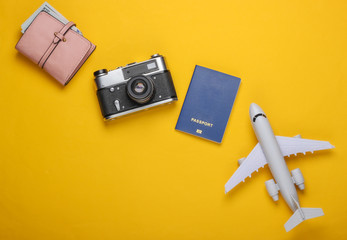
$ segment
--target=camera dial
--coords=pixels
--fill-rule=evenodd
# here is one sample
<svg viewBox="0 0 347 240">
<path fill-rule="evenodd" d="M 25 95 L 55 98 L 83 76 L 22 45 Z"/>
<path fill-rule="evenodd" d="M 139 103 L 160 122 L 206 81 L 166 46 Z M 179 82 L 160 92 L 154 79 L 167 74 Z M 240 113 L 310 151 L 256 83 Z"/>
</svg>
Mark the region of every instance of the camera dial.
<svg viewBox="0 0 347 240">
<path fill-rule="evenodd" d="M 154 85 L 152 80 L 151 79 L 144 76 L 138 76 L 131 78 L 127 83 L 127 88 L 126 86 L 128 96 L 133 100 L 136 102 L 140 104 L 144 104 L 146 103 L 153 97 L 154 93 Z"/>
<path fill-rule="evenodd" d="M 99 77 L 103 75 L 105 75 L 109 72 L 108 71 L 107 69 L 102 69 L 94 72 L 94 77 Z"/>
</svg>

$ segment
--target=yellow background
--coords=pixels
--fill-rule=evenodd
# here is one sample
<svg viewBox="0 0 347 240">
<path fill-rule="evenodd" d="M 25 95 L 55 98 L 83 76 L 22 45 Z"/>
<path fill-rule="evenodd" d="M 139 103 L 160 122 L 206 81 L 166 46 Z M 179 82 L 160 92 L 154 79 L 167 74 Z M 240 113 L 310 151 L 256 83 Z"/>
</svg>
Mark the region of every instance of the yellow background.
<svg viewBox="0 0 347 240">
<path fill-rule="evenodd" d="M 20 26 L 44 1 L 0 0 L 0 7 L 0 101 L 0 239 L 201 239 L 347 239 L 346 149 L 347 59 L 347 1 L 275 1 L 156 1 L 150 0 L 96 1 L 74 0 L 68 1 L 50 0 L 49 3 L 70 20 L 74 21 L 88 39 L 98 46 L 96 50 L 64 89 L 48 75 L 16 51 L 14 47 L 21 35 Z M 251 102 L 259 104 L 267 114 L 276 135 L 287 136 L 301 134 L 305 138 L 330 141 L 336 148 L 332 150 L 294 157 L 287 161 L 289 169 L 301 168 L 306 181 L 306 190 L 298 193 L 302 207 L 322 207 L 326 216 L 304 222 L 287 234 L 283 226 L 292 213 L 281 197 L 277 204 L 267 194 L 264 182 L 272 177 L 267 167 L 228 194 L 224 195 L 224 185 L 237 168 L 237 159 L 246 156 L 257 142 L 249 120 L 248 109 Z M 147 60 L 154 52 L 164 55 L 173 77 L 179 99 L 176 103 L 106 123 L 102 119 L 95 91 L 93 72 L 101 68 L 113 69 L 131 62 Z M 240 77 L 242 81 L 221 146 L 174 130 L 193 71 L 196 64 Z"/>
</svg>

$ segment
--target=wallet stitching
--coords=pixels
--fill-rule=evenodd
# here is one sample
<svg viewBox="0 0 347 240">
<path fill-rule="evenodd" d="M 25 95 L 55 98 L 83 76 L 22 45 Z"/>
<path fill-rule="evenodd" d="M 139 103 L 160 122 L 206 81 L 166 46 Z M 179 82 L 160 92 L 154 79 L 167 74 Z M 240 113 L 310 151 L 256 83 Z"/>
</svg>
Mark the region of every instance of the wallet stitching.
<svg viewBox="0 0 347 240">
<path fill-rule="evenodd" d="M 38 18 L 36 17 L 30 24 L 19 40 L 17 43 L 15 48 L 18 49 L 17 46 L 21 44 L 21 41 L 24 41 L 27 37 L 27 35 L 25 34 L 30 28 L 31 27 L 35 24 L 36 26 L 36 24 L 38 20 L 37 20 Z M 34 64 L 38 64 L 43 56 L 42 54 L 42 56 L 37 63 Z M 42 11 L 39 15 L 43 13 Z M 45 13 L 48 15 L 50 14 Z"/>
<path fill-rule="evenodd" d="M 93 43 L 89 42 L 90 46 L 89 46 L 88 50 L 83 57 L 78 63 L 76 67 L 71 73 L 68 79 L 66 80 L 65 85 L 67 85 L 71 79 L 78 71 L 82 66 L 83 64 L 77 69 L 76 69 L 79 64 L 79 62 L 80 64 L 87 55 L 87 58 L 83 61 L 85 62 L 93 52 L 95 49 L 95 45 L 91 44 Z M 90 51 L 93 47 L 94 45 L 94 48 L 90 53 Z"/>
<path fill-rule="evenodd" d="M 70 78 L 74 71 L 78 66 L 79 64 L 84 58 L 88 53 L 90 48 L 91 48 L 91 43 L 88 41 L 89 46 L 87 46 L 85 53 L 80 59 L 70 73 L 66 79 L 67 80 Z M 71 31 L 73 31 L 72 29 Z"/>
<path fill-rule="evenodd" d="M 45 64 L 51 55 L 54 51 L 61 41 L 55 42 L 54 43 L 55 37 L 53 37 L 53 41 L 52 42 L 47 49 L 40 59 L 38 63 L 40 66 L 40 63 L 42 59 L 46 54 L 49 49 L 50 49 L 52 45 L 54 45 L 49 54 L 46 58 L 46 59 L 43 64 L 42 62 L 42 66 L 41 68 L 43 69 Z M 65 36 L 65 35 L 70 29 L 73 25 L 68 29 L 66 30 L 63 36 Z M 67 25 L 63 25 L 60 31 Z"/>
<path fill-rule="evenodd" d="M 56 44 L 54 42 L 52 42 L 51 45 L 50 45 L 42 56 L 39 62 L 38 61 L 38 65 L 41 61 L 43 57 L 52 45 L 52 44 L 54 44 L 56 45 L 55 46 L 51 51 L 51 52 L 48 57 L 47 57 L 45 61 L 42 65 L 42 69 L 43 69 L 45 64 L 51 55 L 54 51 L 57 46 L 58 46 L 59 42 L 57 43 Z"/>
<path fill-rule="evenodd" d="M 92 44 L 91 42 L 81 35 L 77 33 L 73 30 L 69 29 L 67 32 L 71 31 L 73 34 L 77 34 L 78 37 L 86 43 L 90 45 L 88 46 L 87 47 L 86 52 L 83 56 L 78 62 L 77 65 L 76 64 L 69 75 L 68 73 L 68 77 L 64 79 L 64 82 L 66 82 L 72 74 L 78 65 L 84 57 L 85 56 L 87 55 L 88 51 L 90 48 Z M 55 18 L 47 13 L 43 12 L 39 13 L 42 14 L 42 13 L 46 14 L 61 25 L 64 26 L 66 26 L 65 25 Z M 54 49 L 50 55 L 47 59 L 46 61 L 46 63 L 53 52 L 54 52 L 55 48 Z M 58 42 L 57 46 L 59 44 Z"/>
<path fill-rule="evenodd" d="M 76 70 L 76 69 L 78 66 L 89 52 L 90 48 L 91 50 L 92 44 L 90 41 L 88 41 L 89 45 L 87 50 L 86 52 L 78 62 L 74 69 L 72 71 L 69 75 L 67 79 L 65 80 L 71 79 L 69 78 L 73 75 L 74 71 L 75 69 L 76 71 L 76 73 L 79 69 Z M 82 66 L 81 64 L 80 69 Z"/>
</svg>

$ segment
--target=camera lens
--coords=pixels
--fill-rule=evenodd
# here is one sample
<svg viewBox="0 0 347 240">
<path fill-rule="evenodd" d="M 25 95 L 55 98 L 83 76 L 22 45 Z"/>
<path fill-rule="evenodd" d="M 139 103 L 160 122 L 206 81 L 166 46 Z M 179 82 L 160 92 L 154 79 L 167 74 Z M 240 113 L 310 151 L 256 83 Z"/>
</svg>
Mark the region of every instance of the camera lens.
<svg viewBox="0 0 347 240">
<path fill-rule="evenodd" d="M 145 84 L 146 83 L 140 82 L 138 82 L 134 84 L 134 89 L 136 94 L 142 94 L 145 90 L 147 87 Z"/>
<path fill-rule="evenodd" d="M 151 79 L 144 76 L 136 76 L 129 80 L 127 84 L 127 92 L 129 97 L 136 102 L 140 104 L 143 104 L 148 102 L 152 97 L 154 93 L 154 87 L 153 82 Z"/>
</svg>

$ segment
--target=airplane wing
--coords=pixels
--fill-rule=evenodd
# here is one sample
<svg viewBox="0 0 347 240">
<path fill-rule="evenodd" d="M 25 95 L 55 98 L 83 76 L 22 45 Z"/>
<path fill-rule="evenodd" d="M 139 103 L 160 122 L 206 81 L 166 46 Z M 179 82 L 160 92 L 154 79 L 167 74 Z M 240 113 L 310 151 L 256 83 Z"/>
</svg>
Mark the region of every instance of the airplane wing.
<svg viewBox="0 0 347 240">
<path fill-rule="evenodd" d="M 307 152 L 311 152 L 321 150 L 329 149 L 334 148 L 329 142 L 325 141 L 312 140 L 299 138 L 292 137 L 288 137 L 276 136 L 277 141 L 282 152 L 283 156 L 289 156 L 293 154 L 301 153 L 305 154 Z"/>
<path fill-rule="evenodd" d="M 251 177 L 251 175 L 254 171 L 258 171 L 259 167 L 264 167 L 267 163 L 266 159 L 261 148 L 259 142 L 247 157 L 229 180 L 225 185 L 225 193 L 229 192 L 232 189 L 242 181 L 245 181 L 246 177 Z M 334 148 L 329 142 L 325 141 L 312 140 L 299 138 L 276 136 L 279 146 L 282 152 L 283 156 L 289 156 L 293 154 L 310 152 Z"/>
<path fill-rule="evenodd" d="M 246 177 L 251 177 L 251 175 L 254 171 L 258 171 L 259 168 L 262 167 L 267 164 L 267 162 L 259 143 L 258 143 L 236 171 L 225 185 L 225 193 L 227 193 L 228 192 L 242 181 L 244 181 Z"/>
</svg>

